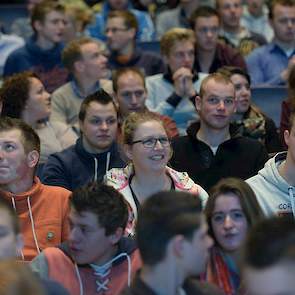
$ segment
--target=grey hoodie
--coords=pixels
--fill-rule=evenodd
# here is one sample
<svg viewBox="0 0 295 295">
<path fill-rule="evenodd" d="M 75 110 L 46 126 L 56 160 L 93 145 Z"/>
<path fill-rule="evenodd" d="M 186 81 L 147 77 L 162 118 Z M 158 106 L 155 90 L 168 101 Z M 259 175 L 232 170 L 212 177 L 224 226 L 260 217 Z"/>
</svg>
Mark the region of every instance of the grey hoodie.
<svg viewBox="0 0 295 295">
<path fill-rule="evenodd" d="M 266 216 L 278 215 L 287 214 L 293 214 L 295 218 L 295 187 L 288 184 L 284 178 L 279 174 L 278 168 L 281 163 L 286 160 L 287 152 L 283 152 L 277 154 L 272 158 L 267 161 L 263 169 L 260 170 L 257 175 L 250 178 L 246 181 L 251 187 L 254 191 L 261 207 L 263 211 Z"/>
</svg>

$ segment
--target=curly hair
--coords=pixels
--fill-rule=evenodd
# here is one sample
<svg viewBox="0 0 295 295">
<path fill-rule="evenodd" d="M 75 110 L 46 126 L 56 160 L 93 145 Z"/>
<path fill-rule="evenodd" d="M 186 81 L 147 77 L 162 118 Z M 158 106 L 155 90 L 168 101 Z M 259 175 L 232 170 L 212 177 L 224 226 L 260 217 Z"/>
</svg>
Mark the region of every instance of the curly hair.
<svg viewBox="0 0 295 295">
<path fill-rule="evenodd" d="M 22 115 L 22 113 L 29 98 L 30 84 L 30 78 L 35 78 L 39 79 L 37 75 L 31 72 L 24 72 L 15 74 L 4 80 L 4 82 L 0 90 L 0 96 L 3 102 L 2 116 L 7 116 L 20 119 Z"/>
</svg>

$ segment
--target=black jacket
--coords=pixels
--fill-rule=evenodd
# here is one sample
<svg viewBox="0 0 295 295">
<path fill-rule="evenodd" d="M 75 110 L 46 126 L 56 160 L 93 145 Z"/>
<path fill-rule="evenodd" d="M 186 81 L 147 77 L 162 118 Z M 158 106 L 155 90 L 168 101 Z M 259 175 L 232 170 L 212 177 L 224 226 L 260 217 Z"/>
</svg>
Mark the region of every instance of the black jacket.
<svg viewBox="0 0 295 295">
<path fill-rule="evenodd" d="M 125 162 L 121 158 L 117 144 L 113 144 L 108 151 L 98 154 L 92 154 L 87 152 L 84 148 L 82 142 L 82 138 L 78 138 L 76 144 L 60 152 L 50 155 L 43 169 L 41 181 L 45 184 L 51 185 L 60 186 L 72 191 L 76 188 L 86 184 L 91 181 L 102 181 L 106 171 L 112 168 L 121 168 L 125 166 Z M 109 163 L 108 159 L 109 156 Z"/>
<path fill-rule="evenodd" d="M 177 138 L 172 142 L 173 152 L 173 156 L 170 162 L 171 167 L 178 171 L 186 171 L 192 179 L 206 190 L 208 190 L 222 178 L 229 177 L 237 177 L 246 179 L 256 174 L 264 165 L 268 158 L 267 152 L 263 145 L 259 142 L 239 135 L 235 126 L 231 124 L 230 129 L 231 138 L 219 145 L 215 155 L 207 144 L 197 139 L 196 134 L 200 127 L 200 123 L 196 122 L 191 125 L 187 130 L 188 135 Z"/>
</svg>

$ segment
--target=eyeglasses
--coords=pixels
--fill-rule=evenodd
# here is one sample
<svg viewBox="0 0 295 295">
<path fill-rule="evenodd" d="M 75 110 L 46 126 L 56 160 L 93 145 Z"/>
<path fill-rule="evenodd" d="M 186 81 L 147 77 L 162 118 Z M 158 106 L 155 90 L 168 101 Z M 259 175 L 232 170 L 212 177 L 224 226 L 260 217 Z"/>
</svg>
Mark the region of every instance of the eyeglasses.
<svg viewBox="0 0 295 295">
<path fill-rule="evenodd" d="M 105 30 L 105 34 L 108 34 L 106 33 L 111 32 L 115 34 L 121 31 L 126 31 L 130 29 L 128 28 L 119 28 L 113 27 L 115 28 L 106 28 Z"/>
<path fill-rule="evenodd" d="M 166 137 L 161 137 L 157 138 L 150 138 L 134 141 L 133 140 L 132 145 L 138 143 L 142 143 L 142 145 L 146 148 L 150 148 L 150 149 L 155 147 L 158 141 L 160 142 L 163 147 L 167 147 L 170 146 L 170 142 L 168 138 Z"/>
</svg>

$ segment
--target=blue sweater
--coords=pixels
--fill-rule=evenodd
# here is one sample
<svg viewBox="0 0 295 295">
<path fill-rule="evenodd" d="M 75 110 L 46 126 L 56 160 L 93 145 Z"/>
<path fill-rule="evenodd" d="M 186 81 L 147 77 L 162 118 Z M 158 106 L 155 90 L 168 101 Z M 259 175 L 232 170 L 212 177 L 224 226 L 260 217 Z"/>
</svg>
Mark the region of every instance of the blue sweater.
<svg viewBox="0 0 295 295">
<path fill-rule="evenodd" d="M 114 168 L 121 168 L 126 166 L 125 162 L 121 159 L 117 144 L 113 144 L 108 151 L 98 154 L 92 154 L 87 152 L 82 145 L 82 138 L 78 138 L 76 144 L 64 150 L 64 151 L 53 154 L 49 157 L 47 162 L 44 167 L 41 180 L 45 184 L 64 187 L 69 190 L 73 190 L 76 188 L 84 185 L 91 181 L 102 181 L 107 170 Z M 108 161 L 108 156 L 109 158 L 109 164 Z"/>
<path fill-rule="evenodd" d="M 12 52 L 8 57 L 5 63 L 3 77 L 12 75 L 12 74 L 24 71 L 29 70 L 36 73 L 42 81 L 47 91 L 51 92 L 60 86 L 64 84 L 67 80 L 68 74 L 67 70 L 63 67 L 61 59 L 61 55 L 63 48 L 63 44 L 59 43 L 53 48 L 48 50 L 44 50 L 37 45 L 33 36 L 24 46 Z"/>
</svg>

